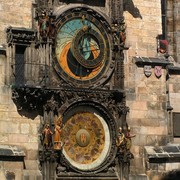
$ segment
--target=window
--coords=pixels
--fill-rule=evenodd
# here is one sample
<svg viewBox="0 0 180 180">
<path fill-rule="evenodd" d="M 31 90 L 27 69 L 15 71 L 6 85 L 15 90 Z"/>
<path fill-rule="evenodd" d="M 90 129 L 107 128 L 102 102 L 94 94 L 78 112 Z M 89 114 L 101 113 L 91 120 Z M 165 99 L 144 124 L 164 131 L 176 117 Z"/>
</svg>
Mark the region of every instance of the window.
<svg viewBox="0 0 180 180">
<path fill-rule="evenodd" d="M 25 64 L 24 59 L 25 47 L 23 46 L 16 46 L 15 62 L 15 73 L 14 71 L 15 79 L 15 85 L 17 86 L 24 85 L 24 62 Z"/>
<path fill-rule="evenodd" d="M 173 113 L 173 136 L 176 137 L 180 137 L 180 113 L 174 112 Z"/>
<path fill-rule="evenodd" d="M 166 8 L 167 4 L 166 6 L 166 0 L 161 0 L 161 8 L 162 22 L 162 39 L 166 39 Z"/>
</svg>

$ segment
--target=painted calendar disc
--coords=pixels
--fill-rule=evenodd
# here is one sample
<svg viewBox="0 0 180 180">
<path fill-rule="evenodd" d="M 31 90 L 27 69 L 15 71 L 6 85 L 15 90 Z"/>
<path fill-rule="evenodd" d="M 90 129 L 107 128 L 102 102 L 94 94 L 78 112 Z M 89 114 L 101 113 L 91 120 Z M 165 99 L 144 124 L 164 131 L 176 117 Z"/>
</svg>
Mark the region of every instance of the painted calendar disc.
<svg viewBox="0 0 180 180">
<path fill-rule="evenodd" d="M 81 112 L 83 113 L 78 113 L 69 118 L 66 123 L 63 129 L 63 134 L 65 145 L 63 151 L 64 154 L 67 160 L 75 167 L 81 170 L 86 170 L 93 169 L 99 166 L 105 159 L 109 150 L 110 144 L 110 135 L 108 127 L 104 119 L 99 115 L 95 113 L 87 112 Z"/>
</svg>

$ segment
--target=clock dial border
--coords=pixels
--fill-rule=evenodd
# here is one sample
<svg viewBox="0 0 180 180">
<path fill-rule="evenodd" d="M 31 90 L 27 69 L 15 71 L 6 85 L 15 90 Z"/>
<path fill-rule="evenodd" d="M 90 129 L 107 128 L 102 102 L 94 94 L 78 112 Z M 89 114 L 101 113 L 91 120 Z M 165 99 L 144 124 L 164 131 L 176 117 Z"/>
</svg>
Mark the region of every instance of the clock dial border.
<svg viewBox="0 0 180 180">
<path fill-rule="evenodd" d="M 53 64 L 54 68 L 59 76 L 66 82 L 72 86 L 81 87 L 86 87 L 93 88 L 98 86 L 106 82 L 107 80 L 111 75 L 114 70 L 115 66 L 115 61 L 111 58 L 112 54 L 111 49 L 112 41 L 111 43 L 110 33 L 107 27 L 108 22 L 103 18 L 100 14 L 93 10 L 91 10 L 89 15 L 87 10 L 90 10 L 90 7 L 86 8 L 82 7 L 80 11 L 75 11 L 73 8 L 64 12 L 62 16 L 61 14 L 57 20 L 56 26 L 58 27 L 57 33 L 69 20 L 80 18 L 83 16 L 89 21 L 94 24 L 95 28 L 98 29 L 99 34 L 101 30 L 101 38 L 103 39 L 104 43 L 103 47 L 104 51 L 102 56 L 104 57 L 100 62 L 94 69 L 88 68 L 87 69 L 87 74 L 90 70 L 90 75 L 87 75 L 87 77 L 80 77 L 78 78 L 73 75 L 72 74 L 68 68 L 67 63 L 63 66 L 64 65 L 60 64 L 56 54 L 56 49 L 57 41 L 55 44 L 55 48 L 53 48 Z M 98 16 L 100 20 L 95 19 L 97 18 Z M 57 39 L 58 34 L 58 32 L 56 37 Z"/>
</svg>

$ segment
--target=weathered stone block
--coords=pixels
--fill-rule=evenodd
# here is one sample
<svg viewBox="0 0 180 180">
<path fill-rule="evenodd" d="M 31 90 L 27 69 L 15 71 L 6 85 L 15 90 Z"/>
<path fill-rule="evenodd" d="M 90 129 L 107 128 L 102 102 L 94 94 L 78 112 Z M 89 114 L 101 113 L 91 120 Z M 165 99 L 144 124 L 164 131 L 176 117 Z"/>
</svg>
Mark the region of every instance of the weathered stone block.
<svg viewBox="0 0 180 180">
<path fill-rule="evenodd" d="M 133 158 L 135 159 L 131 160 L 131 167 L 137 167 L 135 168 L 131 168 L 131 174 L 144 174 L 145 173 L 145 169 L 142 168 L 143 160 L 143 158 Z"/>
<path fill-rule="evenodd" d="M 39 170 L 39 165 L 37 160 L 26 160 L 24 161 L 26 169 L 31 170 Z"/>
<path fill-rule="evenodd" d="M 26 155 L 25 159 L 30 160 L 37 160 L 38 158 L 38 151 L 36 150 L 28 150 L 26 151 Z"/>
<path fill-rule="evenodd" d="M 150 119 L 158 119 L 156 118 L 161 119 L 165 119 L 166 115 L 166 114 L 165 110 L 164 112 L 161 110 L 153 110 L 149 109 L 147 112 L 147 116 L 146 117 Z"/>
<path fill-rule="evenodd" d="M 16 162 L 7 161 L 3 162 L 3 164 L 4 168 L 11 171 L 17 169 L 22 170 L 24 167 L 23 162 Z"/>
<path fill-rule="evenodd" d="M 176 169 L 180 169 L 180 163 L 166 163 L 165 168 L 166 171 L 170 171 Z"/>
<path fill-rule="evenodd" d="M 36 124 L 32 124 L 31 123 L 30 128 L 31 133 L 35 135 L 38 134 L 39 128 L 40 127 Z"/>
<path fill-rule="evenodd" d="M 6 180 L 4 168 L 3 170 L 2 166 L 0 169 L 0 179 L 2 180 Z"/>
<path fill-rule="evenodd" d="M 148 93 L 147 88 L 148 87 L 138 87 L 137 89 L 137 93 L 140 94 L 146 94 L 147 96 L 147 91 Z"/>
<path fill-rule="evenodd" d="M 147 175 L 143 174 L 139 174 L 141 175 L 131 175 L 129 176 L 129 180 L 148 180 L 148 179 Z"/>
<path fill-rule="evenodd" d="M 136 134 L 136 138 L 135 136 L 132 140 L 133 145 L 144 146 L 146 143 L 146 135 L 140 134 Z"/>
<path fill-rule="evenodd" d="M 133 103 L 132 101 L 131 108 L 133 110 L 139 110 L 144 111 L 142 110 L 147 110 L 147 102 L 145 101 L 134 101 Z"/>
<path fill-rule="evenodd" d="M 22 124 L 20 125 L 21 133 L 24 134 L 29 134 L 30 130 L 30 126 L 27 122 L 26 124 Z"/>
<path fill-rule="evenodd" d="M 9 122 L 1 121 L 0 122 L 0 132 L 3 133 L 12 133 L 17 134 L 15 133 L 20 133 L 19 126 L 19 125 L 20 124 L 11 122 L 7 121 Z"/>
<path fill-rule="evenodd" d="M 126 96 L 127 103 L 131 103 L 129 102 L 136 100 L 136 94 L 132 93 L 127 93 Z"/>
<path fill-rule="evenodd" d="M 161 110 L 161 104 L 159 102 L 149 101 L 151 102 L 147 102 L 147 108 L 151 110 Z"/>
<path fill-rule="evenodd" d="M 39 136 L 38 135 L 34 136 L 36 135 L 33 135 L 29 136 L 29 142 L 32 143 L 38 143 L 39 141 Z"/>
<path fill-rule="evenodd" d="M 142 158 L 143 156 L 143 147 L 134 145 L 131 147 L 131 152 L 132 152 L 135 158 Z"/>
<path fill-rule="evenodd" d="M 38 143 L 32 142 L 30 144 L 28 140 L 27 142 L 23 143 L 23 146 L 25 146 L 27 150 L 38 150 Z"/>
<path fill-rule="evenodd" d="M 143 118 L 143 119 L 148 116 L 146 116 L 147 112 L 148 111 L 138 110 L 131 110 L 129 114 L 129 118 L 133 118 L 132 119 L 134 118 L 138 119 Z"/>
<path fill-rule="evenodd" d="M 18 134 L 9 134 L 9 143 L 25 143 L 29 142 L 29 138 L 28 135 Z"/>
<path fill-rule="evenodd" d="M 148 146 L 154 146 L 158 145 L 158 143 L 157 136 L 151 135 L 147 135 L 146 144 Z"/>
<path fill-rule="evenodd" d="M 148 127 L 147 132 L 147 134 L 162 135 L 167 135 L 167 127 L 166 126 L 164 127 Z"/>
<path fill-rule="evenodd" d="M 35 170 L 24 170 L 23 173 L 23 180 L 43 180 L 42 175 L 40 172 L 41 171 Z"/>
</svg>

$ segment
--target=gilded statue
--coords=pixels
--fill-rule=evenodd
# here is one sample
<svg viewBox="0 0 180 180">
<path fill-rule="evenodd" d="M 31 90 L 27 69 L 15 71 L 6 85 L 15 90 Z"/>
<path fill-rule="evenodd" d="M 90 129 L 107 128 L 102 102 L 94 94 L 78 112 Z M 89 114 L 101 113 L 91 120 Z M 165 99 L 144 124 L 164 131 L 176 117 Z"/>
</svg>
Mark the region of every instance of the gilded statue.
<svg viewBox="0 0 180 180">
<path fill-rule="evenodd" d="M 61 115 L 57 118 L 55 118 L 54 123 L 55 127 L 54 125 L 54 149 L 57 150 L 61 150 L 62 146 L 61 148 L 61 136 L 62 128 L 61 130 L 62 126 L 62 116 Z"/>
<path fill-rule="evenodd" d="M 133 135 L 130 133 L 131 129 L 129 126 L 127 129 L 127 131 L 125 136 L 126 140 L 126 150 L 129 151 L 130 151 L 132 145 L 132 141 L 131 138 L 136 136 L 137 135 Z"/>
<path fill-rule="evenodd" d="M 125 147 L 125 136 L 123 132 L 121 127 L 119 127 L 118 136 L 116 140 L 116 144 L 118 148 L 118 152 L 120 156 L 121 155 L 124 153 Z"/>
</svg>

